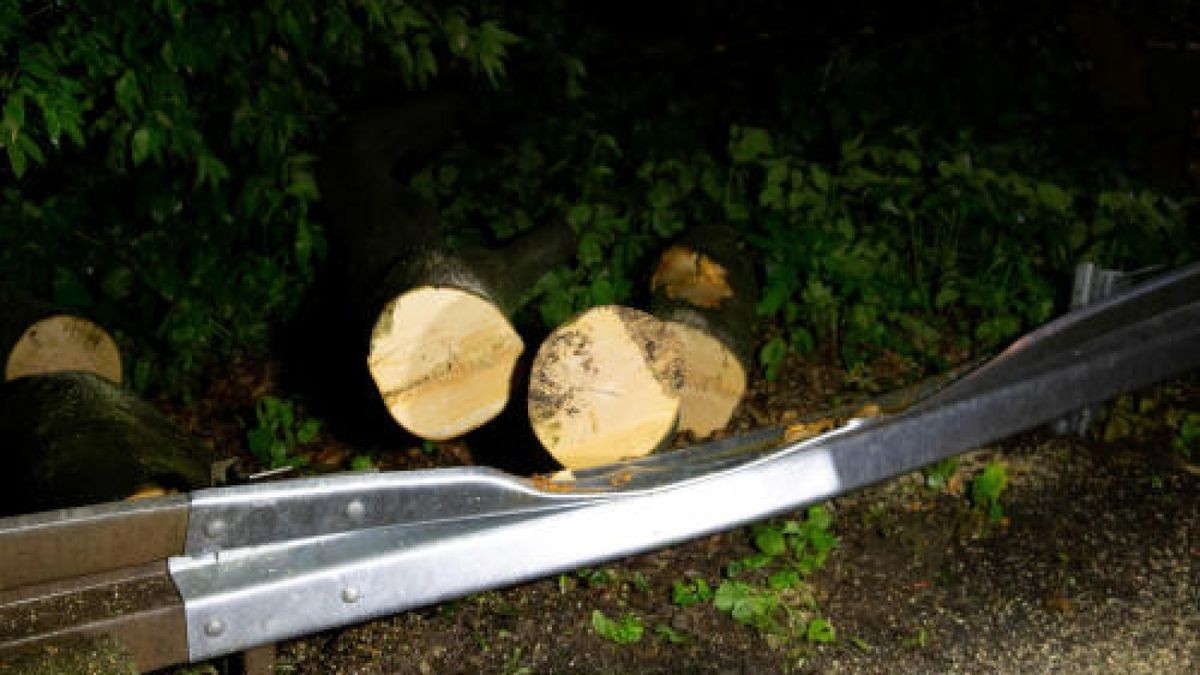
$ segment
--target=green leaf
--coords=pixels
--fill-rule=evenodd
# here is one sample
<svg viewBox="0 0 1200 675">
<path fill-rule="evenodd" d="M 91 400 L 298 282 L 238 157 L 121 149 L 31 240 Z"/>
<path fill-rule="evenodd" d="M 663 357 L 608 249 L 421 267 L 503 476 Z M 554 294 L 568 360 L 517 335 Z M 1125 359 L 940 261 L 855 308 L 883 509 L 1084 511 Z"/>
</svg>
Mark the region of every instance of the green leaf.
<svg viewBox="0 0 1200 675">
<path fill-rule="evenodd" d="M 592 305 L 610 305 L 617 302 L 616 291 L 611 281 L 603 276 L 594 280 L 589 289 Z"/>
<path fill-rule="evenodd" d="M 689 584 L 678 580 L 673 584 L 672 599 L 673 603 L 682 607 L 686 607 L 712 600 L 714 596 L 710 586 L 702 579 L 697 579 Z"/>
<path fill-rule="evenodd" d="M 798 570 L 794 569 L 785 569 L 772 573 L 768 578 L 768 585 L 771 589 L 778 590 L 788 589 L 797 587 L 802 583 L 802 579 Z"/>
<path fill-rule="evenodd" d="M 786 543 L 783 534 L 778 527 L 768 526 L 760 526 L 757 530 L 754 536 L 754 541 L 755 545 L 762 553 L 773 556 L 777 556 L 785 554 L 787 550 Z"/>
<path fill-rule="evenodd" d="M 131 142 L 132 159 L 135 166 L 141 165 L 149 155 L 151 150 L 151 133 L 147 128 L 143 127 L 136 130 L 132 135 Z"/>
<path fill-rule="evenodd" d="M 212 189 L 217 189 L 222 181 L 228 178 L 229 172 L 225 164 L 216 157 L 208 153 L 201 153 L 196 157 L 197 165 L 197 172 L 195 186 L 207 184 Z"/>
<path fill-rule="evenodd" d="M 730 155 L 734 163 L 743 164 L 753 162 L 772 153 L 772 144 L 770 135 L 765 129 L 750 127 L 739 127 L 735 126 L 732 131 L 733 139 L 730 146 Z"/>
<path fill-rule="evenodd" d="M 450 11 L 443 22 L 443 29 L 450 52 L 455 55 L 462 55 L 466 53 L 469 46 L 469 29 L 466 21 L 459 9 L 455 8 Z"/>
<path fill-rule="evenodd" d="M 637 643 L 642 639 L 644 632 L 644 626 L 640 618 L 635 615 L 628 615 L 618 620 L 611 619 L 599 610 L 594 610 L 592 614 L 592 624 L 597 633 L 609 640 L 622 645 Z"/>
<path fill-rule="evenodd" d="M 810 175 L 813 185 L 821 192 L 828 192 L 831 184 L 830 174 L 826 170 L 815 164 L 810 167 Z"/>
<path fill-rule="evenodd" d="M 270 463 L 271 459 L 271 448 L 275 438 L 269 429 L 262 427 L 256 427 L 247 433 L 248 450 L 255 458 L 264 463 Z"/>
<path fill-rule="evenodd" d="M 116 82 L 114 86 L 115 94 L 115 98 L 118 105 L 127 115 L 133 116 L 136 108 L 141 102 L 141 95 L 138 88 L 137 75 L 131 70 L 126 70 Z"/>
<path fill-rule="evenodd" d="M 39 164 L 45 164 L 45 158 L 41 149 L 33 139 L 27 134 L 20 134 L 17 138 L 17 143 L 24 154 Z"/>
<path fill-rule="evenodd" d="M 538 306 L 540 316 L 544 325 L 549 328 L 556 327 L 569 319 L 574 312 L 574 307 L 569 293 L 564 288 L 556 288 L 547 292 Z"/>
<path fill-rule="evenodd" d="M 940 288 L 935 298 L 935 307 L 940 310 L 952 305 L 959 300 L 960 294 L 956 287 L 950 285 L 946 285 Z"/>
<path fill-rule="evenodd" d="M 360 455 L 356 455 L 351 459 L 350 468 L 353 471 L 368 471 L 376 469 L 375 463 L 369 455 L 361 454 Z"/>
<path fill-rule="evenodd" d="M 806 524 L 811 528 L 819 530 L 827 530 L 833 525 L 833 518 L 825 508 L 818 505 L 809 508 L 806 515 L 807 519 Z"/>
<path fill-rule="evenodd" d="M 593 206 L 589 204 L 578 204 L 572 206 L 568 211 L 567 216 L 567 220 L 569 224 L 577 229 L 589 223 L 592 217 L 593 211 Z"/>
<path fill-rule="evenodd" d="M 580 264 L 586 267 L 593 267 L 598 265 L 604 261 L 605 257 L 603 244 L 599 236 L 591 231 L 583 234 L 580 239 L 578 247 L 577 258 Z"/>
<path fill-rule="evenodd" d="M 3 123 L 5 135 L 8 139 L 15 139 L 21 131 L 24 125 L 25 117 L 24 92 L 18 91 L 8 97 L 3 109 Z"/>
<path fill-rule="evenodd" d="M 976 507 L 986 512 L 992 521 L 999 521 L 1003 516 L 1003 511 L 999 503 L 1000 497 L 1007 484 L 1006 467 L 1002 462 L 992 461 L 985 468 L 972 482 L 971 489 L 971 498 Z"/>
<path fill-rule="evenodd" d="M 1039 201 L 1049 209 L 1057 212 L 1064 213 L 1069 209 L 1072 203 L 1072 198 L 1070 194 L 1061 188 L 1050 183 L 1038 183 L 1036 190 L 1036 195 Z"/>
<path fill-rule="evenodd" d="M 53 108 L 47 106 L 42 108 L 43 119 L 46 127 L 47 136 L 52 146 L 58 148 L 63 130 L 61 122 L 57 111 Z"/>
<path fill-rule="evenodd" d="M 10 165 L 14 174 L 18 179 L 22 177 L 26 170 L 27 166 L 26 156 L 19 146 L 15 144 L 9 144 L 6 148 L 6 153 L 8 157 Z"/>
<path fill-rule="evenodd" d="M 787 343 L 782 336 L 775 336 L 762 347 L 759 353 L 759 363 L 765 367 L 765 376 L 768 381 L 775 381 L 787 355 L 788 347 Z"/>
<path fill-rule="evenodd" d="M 319 435 L 321 427 L 321 421 L 316 419 L 308 419 L 303 422 L 296 431 L 296 439 L 298 443 L 305 444 L 313 442 Z"/>
<path fill-rule="evenodd" d="M 184 0 L 166 0 L 166 9 L 173 25 L 178 29 L 183 26 L 186 9 Z"/>
<path fill-rule="evenodd" d="M 314 247 L 314 237 L 311 226 L 306 219 L 300 219 L 297 224 L 296 235 L 293 247 L 298 265 L 303 269 L 308 269 L 310 264 Z"/>
<path fill-rule="evenodd" d="M 714 598 L 714 604 L 718 610 L 730 612 L 735 621 L 749 625 L 763 627 L 770 623 L 771 615 L 777 605 L 778 600 L 775 595 L 762 592 L 745 582 L 737 581 L 725 581 L 718 589 Z"/>
<path fill-rule="evenodd" d="M 806 638 L 809 642 L 826 644 L 836 642 L 836 633 L 831 623 L 827 619 L 815 618 L 809 622 L 806 633 Z"/>
</svg>

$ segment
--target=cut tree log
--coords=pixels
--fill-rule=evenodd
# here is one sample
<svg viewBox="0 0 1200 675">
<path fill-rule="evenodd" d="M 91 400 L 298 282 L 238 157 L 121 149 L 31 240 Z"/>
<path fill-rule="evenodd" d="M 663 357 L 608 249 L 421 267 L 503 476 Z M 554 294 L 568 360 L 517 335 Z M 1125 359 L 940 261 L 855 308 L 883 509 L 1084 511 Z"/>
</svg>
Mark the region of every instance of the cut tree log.
<svg viewBox="0 0 1200 675">
<path fill-rule="evenodd" d="M 112 337 L 100 327 L 85 318 L 61 311 L 48 304 L 35 299 L 5 284 L 0 284 L 0 355 L 4 360 L 4 377 L 5 381 L 31 375 L 70 371 L 83 371 L 95 373 L 117 383 L 121 382 L 122 370 L 120 354 Z"/>
<path fill-rule="evenodd" d="M 354 119 L 334 140 L 322 161 L 321 186 L 332 223 L 331 238 L 345 260 L 348 287 L 369 330 L 367 367 L 392 417 L 408 431 L 427 439 L 443 440 L 459 436 L 495 418 L 508 400 L 514 364 L 525 345 L 509 320 L 522 294 L 553 266 L 570 259 L 576 248 L 574 233 L 566 223 L 549 223 L 497 249 L 454 250 L 447 244 L 435 207 L 395 177 L 409 171 L 449 132 L 459 104 L 450 97 L 430 96 L 401 107 L 370 111 Z"/>
<path fill-rule="evenodd" d="M 703 438 L 726 427 L 746 391 L 748 372 L 752 362 L 757 287 L 752 261 L 734 229 L 723 225 L 707 225 L 691 229 L 662 253 L 651 279 L 651 312 L 671 327 L 682 345 L 683 382 L 678 430 Z"/>
<path fill-rule="evenodd" d="M 550 454 L 567 469 L 579 469 L 642 456 L 661 448 L 671 439 L 679 414 L 683 372 L 680 341 L 665 323 L 644 312 L 621 306 L 594 307 L 557 328 L 541 345 L 533 362 L 528 400 L 528 415 L 536 436 Z"/>
<path fill-rule="evenodd" d="M 75 371 L 25 377 L 0 384 L 0 441 L 5 451 L 5 467 L 0 494 L 0 516 L 124 499 L 152 487 L 183 490 L 207 486 L 211 475 L 211 451 L 182 432 L 147 403 L 129 391 L 93 373 Z"/>
</svg>

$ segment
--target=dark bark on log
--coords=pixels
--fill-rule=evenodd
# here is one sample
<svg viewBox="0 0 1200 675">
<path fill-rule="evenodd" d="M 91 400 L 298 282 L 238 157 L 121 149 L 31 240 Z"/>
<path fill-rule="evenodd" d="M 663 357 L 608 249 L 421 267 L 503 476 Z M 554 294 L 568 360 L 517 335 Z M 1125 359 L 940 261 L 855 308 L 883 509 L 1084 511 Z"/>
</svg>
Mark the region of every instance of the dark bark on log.
<svg viewBox="0 0 1200 675">
<path fill-rule="evenodd" d="M 672 244 L 660 257 L 651 281 L 651 312 L 660 319 L 681 327 L 685 367 L 680 429 L 703 437 L 726 426 L 744 392 L 753 362 L 755 311 L 758 291 L 752 259 L 734 228 L 722 225 L 707 225 L 692 228 Z"/>
<path fill-rule="evenodd" d="M 206 486 L 210 482 L 211 451 L 184 434 L 143 399 L 103 378 L 86 372 L 67 372 L 20 378 L 0 385 L 0 445 L 4 446 L 6 466 L 0 498 L 0 516 L 124 499 L 149 486 L 183 490 Z"/>
<path fill-rule="evenodd" d="M 31 297 L 8 285 L 0 283 L 0 360 L 5 380 L 33 374 L 79 370 L 94 372 L 116 382 L 121 382 L 121 361 L 115 342 L 102 328 L 84 318 L 58 310 L 51 305 Z"/>
</svg>

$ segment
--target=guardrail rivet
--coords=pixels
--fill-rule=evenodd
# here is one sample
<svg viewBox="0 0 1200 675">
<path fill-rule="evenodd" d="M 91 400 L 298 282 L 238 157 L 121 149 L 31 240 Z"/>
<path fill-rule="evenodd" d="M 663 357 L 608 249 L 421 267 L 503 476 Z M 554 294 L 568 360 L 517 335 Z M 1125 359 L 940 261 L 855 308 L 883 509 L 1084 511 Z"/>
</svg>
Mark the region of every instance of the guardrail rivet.
<svg viewBox="0 0 1200 675">
<path fill-rule="evenodd" d="M 204 530 L 205 535 L 210 538 L 218 538 L 224 535 L 227 530 L 227 523 L 223 520 L 218 518 L 205 523 Z"/>
<path fill-rule="evenodd" d="M 359 499 L 356 499 L 349 502 L 345 508 L 345 512 L 348 519 L 355 522 L 359 522 L 363 520 L 366 514 L 366 508 L 363 502 Z"/>
<path fill-rule="evenodd" d="M 358 602 L 361 598 L 361 591 L 356 587 L 350 586 L 343 589 L 341 597 L 344 602 L 349 604 Z"/>
<path fill-rule="evenodd" d="M 204 631 L 207 636 L 212 637 L 218 637 L 225 631 L 226 627 L 225 623 L 219 618 L 214 617 L 207 621 L 204 626 Z"/>
</svg>

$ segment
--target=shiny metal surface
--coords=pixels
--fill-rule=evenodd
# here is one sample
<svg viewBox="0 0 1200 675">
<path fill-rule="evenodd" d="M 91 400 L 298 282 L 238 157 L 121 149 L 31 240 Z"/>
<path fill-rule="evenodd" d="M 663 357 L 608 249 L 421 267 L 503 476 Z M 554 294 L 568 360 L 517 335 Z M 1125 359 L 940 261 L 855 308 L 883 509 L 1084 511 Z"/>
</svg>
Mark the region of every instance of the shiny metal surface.
<svg viewBox="0 0 1200 675">
<path fill-rule="evenodd" d="M 472 519 L 515 511 L 525 512 L 561 508 L 580 502 L 611 497 L 597 492 L 559 493 L 536 489 L 531 481 L 482 466 L 449 469 L 383 473 L 357 473 L 197 491 L 193 493 L 186 548 L 189 555 L 336 534 L 401 523 L 412 525 Z"/>
</svg>

